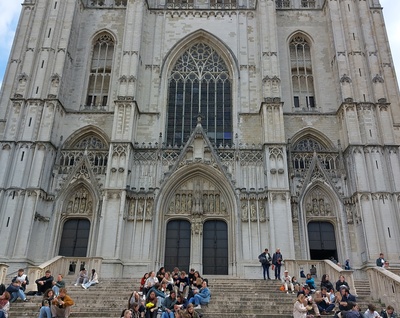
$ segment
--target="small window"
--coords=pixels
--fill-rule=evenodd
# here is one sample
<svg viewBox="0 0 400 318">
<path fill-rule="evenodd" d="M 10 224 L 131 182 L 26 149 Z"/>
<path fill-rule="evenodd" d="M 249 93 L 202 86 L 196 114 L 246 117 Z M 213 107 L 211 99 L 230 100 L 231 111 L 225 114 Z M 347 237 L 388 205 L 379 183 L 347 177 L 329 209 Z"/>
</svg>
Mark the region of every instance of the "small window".
<svg viewBox="0 0 400 318">
<path fill-rule="evenodd" d="M 306 96 L 306 101 L 308 109 L 309 108 L 315 108 L 314 97 L 312 96 Z"/>
<path fill-rule="evenodd" d="M 294 106 L 295 108 L 299 108 L 300 106 L 299 97 L 298 96 L 294 96 Z"/>
</svg>

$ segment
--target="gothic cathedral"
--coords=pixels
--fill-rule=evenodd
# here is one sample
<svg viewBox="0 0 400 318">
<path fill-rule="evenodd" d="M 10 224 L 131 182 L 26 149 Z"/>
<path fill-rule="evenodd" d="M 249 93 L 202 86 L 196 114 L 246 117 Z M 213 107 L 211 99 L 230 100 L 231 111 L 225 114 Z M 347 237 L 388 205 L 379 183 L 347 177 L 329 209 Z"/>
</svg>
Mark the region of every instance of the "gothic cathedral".
<svg viewBox="0 0 400 318">
<path fill-rule="evenodd" d="M 202 274 L 252 277 L 259 272 L 258 256 L 266 247 L 271 251 L 280 248 L 285 259 L 324 259 L 333 257 L 343 263 L 348 258 L 354 268 L 372 264 L 381 251 L 392 265 L 400 264 L 400 97 L 379 0 L 24 0 L 22 10 L 0 97 L 0 260 L 16 267 L 44 262 L 58 255 L 73 257 L 102 257 L 102 277 L 138 275 L 161 266 L 198 269 Z"/>
</svg>

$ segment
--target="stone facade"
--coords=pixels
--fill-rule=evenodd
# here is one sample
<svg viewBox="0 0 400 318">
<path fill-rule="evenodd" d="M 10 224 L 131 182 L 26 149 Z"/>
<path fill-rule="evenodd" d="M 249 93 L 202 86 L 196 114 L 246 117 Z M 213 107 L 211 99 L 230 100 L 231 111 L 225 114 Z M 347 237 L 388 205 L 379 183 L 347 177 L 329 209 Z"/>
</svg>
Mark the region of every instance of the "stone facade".
<svg viewBox="0 0 400 318">
<path fill-rule="evenodd" d="M 130 276 L 175 263 L 187 270 L 194 267 L 204 273 L 252 277 L 259 274 L 258 256 L 266 246 L 272 251 L 279 247 L 286 259 L 336 258 L 343 263 L 348 257 L 355 268 L 371 262 L 383 251 L 393 266 L 400 261 L 400 205 L 400 99 L 379 0 L 146 0 L 25 0 L 0 97 L 0 258 L 15 267 L 43 262 L 57 255 L 103 257 L 102 276 Z M 192 112 L 190 119 L 171 113 L 183 105 L 176 101 L 180 97 Z M 217 124 L 213 123 L 210 109 L 214 109 Z"/>
</svg>

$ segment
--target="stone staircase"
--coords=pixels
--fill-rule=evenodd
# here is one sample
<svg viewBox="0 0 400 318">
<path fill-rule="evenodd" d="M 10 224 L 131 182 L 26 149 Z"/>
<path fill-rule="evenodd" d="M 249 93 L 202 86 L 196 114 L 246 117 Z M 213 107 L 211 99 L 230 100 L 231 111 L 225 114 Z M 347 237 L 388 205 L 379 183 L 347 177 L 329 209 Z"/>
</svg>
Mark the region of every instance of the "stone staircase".
<svg viewBox="0 0 400 318">
<path fill-rule="evenodd" d="M 292 309 L 297 295 L 283 293 L 279 290 L 280 282 L 275 280 L 247 279 L 239 279 L 225 276 L 223 277 L 208 277 L 209 285 L 212 295 L 210 304 L 199 310 L 205 318 L 272 318 L 279 317 L 288 318 L 292 317 Z M 126 308 L 131 291 L 137 289 L 138 285 L 137 280 L 117 279 L 104 279 L 97 285 L 85 290 L 80 287 L 74 287 L 72 280 L 67 282 L 68 293 L 75 301 L 70 318 L 87 317 L 106 318 L 119 317 L 122 309 Z M 10 318 L 29 317 L 38 317 L 38 312 L 42 297 L 36 296 L 30 296 L 30 302 L 24 303 L 19 300 L 11 305 Z M 359 295 L 359 301 L 364 311 L 370 300 L 367 293 L 363 291 L 362 282 L 357 282 L 356 288 L 360 288 Z M 380 304 L 376 304 L 380 310 Z"/>
</svg>

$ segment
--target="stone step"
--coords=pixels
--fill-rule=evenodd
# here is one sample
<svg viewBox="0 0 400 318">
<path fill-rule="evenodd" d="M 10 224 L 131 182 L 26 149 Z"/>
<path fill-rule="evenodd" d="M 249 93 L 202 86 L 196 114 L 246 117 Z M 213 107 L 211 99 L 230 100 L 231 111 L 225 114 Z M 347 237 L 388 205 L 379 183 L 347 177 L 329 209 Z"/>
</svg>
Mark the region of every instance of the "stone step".
<svg viewBox="0 0 400 318">
<path fill-rule="evenodd" d="M 275 280 L 267 281 L 257 279 L 253 280 L 221 277 L 209 279 L 209 284 L 212 295 L 210 305 L 202 307 L 201 312 L 204 318 L 292 318 L 292 309 L 297 295 L 283 293 L 279 289 L 281 283 Z M 71 318 L 102 318 L 119 317 L 122 309 L 126 307 L 130 295 L 133 290 L 138 290 L 138 279 L 105 279 L 95 286 L 87 290 L 73 286 L 74 278 L 66 279 L 68 292 L 76 304 L 72 309 Z M 39 305 L 43 297 L 32 296 L 29 303 L 18 302 L 11 305 L 10 317 L 37 317 Z M 369 294 L 364 295 L 364 288 L 360 288 L 359 294 L 363 296 L 357 299 L 364 310 L 370 301 Z M 114 296 L 118 288 L 118 296 Z"/>
</svg>

